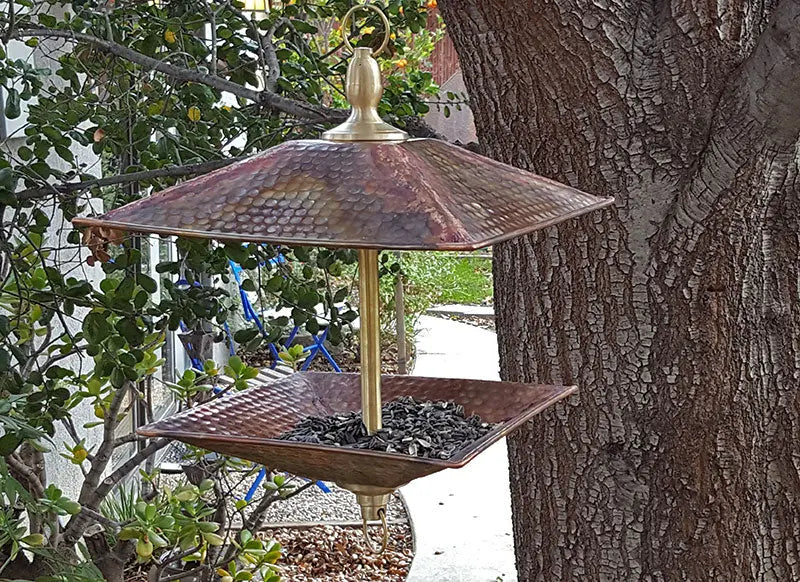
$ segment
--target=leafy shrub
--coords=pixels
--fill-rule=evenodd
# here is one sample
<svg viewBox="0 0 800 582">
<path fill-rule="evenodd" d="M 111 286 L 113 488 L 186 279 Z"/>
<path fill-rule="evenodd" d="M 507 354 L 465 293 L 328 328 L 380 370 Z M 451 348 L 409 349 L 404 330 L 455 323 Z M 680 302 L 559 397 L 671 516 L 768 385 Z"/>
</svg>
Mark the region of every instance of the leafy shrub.
<svg viewBox="0 0 800 582">
<path fill-rule="evenodd" d="M 273 11 L 256 19 L 238 1 L 214 0 L 38 2 L 15 0 L 0 15 L 3 39 L 24 42 L 36 56 L 22 59 L 0 50 L 0 84 L 4 86 L 6 119 L 28 118 L 0 149 L 0 453 L 0 577 L 24 579 L 119 582 L 134 562 L 160 581 L 191 573 L 201 580 L 244 580 L 257 575 L 273 580 L 278 548 L 255 535 L 266 506 L 303 489 L 275 474 L 254 504 L 234 503 L 234 512 L 245 527 L 235 536 L 227 506 L 236 484 L 256 469 L 224 456 L 212 460 L 195 450 L 186 480 L 170 484 L 152 468 L 166 439 L 143 440 L 128 431 L 134 411 L 140 422 L 153 421 L 152 390 L 169 376 L 160 353 L 168 333 L 181 327 L 218 339 L 236 305 L 227 291 L 230 259 L 251 271 L 280 252 L 287 256 L 293 276 L 268 279 L 280 301 L 295 305 L 292 321 L 313 331 L 309 309 L 340 298 L 340 291 L 319 283 L 353 261 L 350 251 L 314 251 L 177 239 L 174 258 L 159 257 L 156 278 L 146 274 L 148 238 L 129 236 L 108 248 L 88 236 L 89 258 L 69 220 L 103 203 L 107 210 L 289 139 L 313 137 L 345 117 L 341 92 L 346 63 L 338 49 L 342 34 L 329 26 L 351 6 L 348 0 L 273 2 Z M 418 127 L 415 116 L 428 111 L 426 100 L 438 90 L 421 64 L 430 36 L 415 46 L 412 35 L 424 30 L 428 15 L 415 0 L 389 0 L 387 10 L 396 32 L 385 69 L 395 71 L 380 109 L 396 123 Z M 184 408 L 214 396 L 210 388 L 224 363 L 209 363 L 170 386 Z M 57 450 L 82 476 L 73 499 L 47 480 Z M 361 23 L 360 44 L 373 44 L 381 37 L 380 20 L 372 16 Z M 237 390 L 246 386 L 254 372 L 234 359 L 226 368 Z M 270 322 L 266 337 L 239 338 L 249 342 L 268 340 L 284 322 Z M 79 424 L 77 411 L 90 410 L 93 420 Z M 393 61 L 407 59 L 400 71 Z"/>
</svg>

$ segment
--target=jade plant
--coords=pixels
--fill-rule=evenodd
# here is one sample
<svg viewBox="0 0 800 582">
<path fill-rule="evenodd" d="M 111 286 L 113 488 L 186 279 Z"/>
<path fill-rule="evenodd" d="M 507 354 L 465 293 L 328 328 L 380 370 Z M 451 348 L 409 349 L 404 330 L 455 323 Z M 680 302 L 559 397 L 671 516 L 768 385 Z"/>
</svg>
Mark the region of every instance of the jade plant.
<svg viewBox="0 0 800 582">
<path fill-rule="evenodd" d="M 7 131 L 0 147 L 0 508 L 0 579 L 121 582 L 140 573 L 154 581 L 275 579 L 279 574 L 279 546 L 258 536 L 267 507 L 310 486 L 274 473 L 251 503 L 237 499 L 237 487 L 260 468 L 191 448 L 183 452 L 184 474 L 173 477 L 160 474 L 158 458 L 169 442 L 139 438 L 132 428 L 156 419 L 153 392 L 167 390 L 179 407 L 188 407 L 248 386 L 255 372 L 241 361 L 209 362 L 188 373 L 165 369 L 162 349 L 169 334 L 182 328 L 204 331 L 219 340 L 237 305 L 230 287 L 230 260 L 245 268 L 244 289 L 263 290 L 292 313 L 288 320 L 268 320 L 265 331 L 232 330 L 237 344 L 255 344 L 276 339 L 286 325 L 299 325 L 315 333 L 317 307 L 324 304 L 334 342 L 355 315 L 340 275 L 353 261 L 352 251 L 317 251 L 175 239 L 170 257 L 146 252 L 152 240 L 127 235 L 110 248 L 98 246 L 69 225 L 72 217 L 120 206 L 192 176 L 201 175 L 289 139 L 312 137 L 346 117 L 342 85 L 346 66 L 337 22 L 353 3 L 346 0 L 271 2 L 268 12 L 252 13 L 239 0 L 112 1 L 10 0 L 0 14 L 0 74 Z M 394 30 L 384 68 L 392 73 L 381 107 L 382 114 L 418 137 L 432 134 L 418 116 L 445 103 L 424 64 L 441 30 L 428 31 L 429 7 L 415 0 L 388 0 L 384 5 Z M 384 34 L 379 20 L 367 15 L 350 31 L 359 44 L 375 44 Z M 68 484 L 54 469 L 57 460 L 73 468 Z M 222 375 L 231 378 L 227 389 L 215 390 Z M 280 253 L 286 264 L 269 263 Z"/>
</svg>

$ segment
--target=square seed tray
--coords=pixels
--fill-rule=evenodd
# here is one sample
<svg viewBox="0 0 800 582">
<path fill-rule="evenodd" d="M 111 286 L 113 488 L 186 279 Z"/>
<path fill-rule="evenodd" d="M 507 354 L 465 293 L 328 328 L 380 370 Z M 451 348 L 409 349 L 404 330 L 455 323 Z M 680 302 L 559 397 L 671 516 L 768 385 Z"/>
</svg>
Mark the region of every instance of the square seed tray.
<svg viewBox="0 0 800 582">
<path fill-rule="evenodd" d="M 533 385 L 518 383 L 386 375 L 382 379 L 382 396 L 385 403 L 401 396 L 409 396 L 418 400 L 452 401 L 463 406 L 467 415 L 478 414 L 484 421 L 497 424 L 492 431 L 446 460 L 419 458 L 403 454 L 278 440 L 276 438 L 309 416 L 322 416 L 359 410 L 361 406 L 361 387 L 359 374 L 322 373 L 294 373 L 283 379 L 226 396 L 141 428 L 137 432 L 143 436 L 172 438 L 209 450 L 252 461 L 274 469 L 313 479 L 394 489 L 416 479 L 445 469 L 462 467 L 491 445 L 537 414 L 576 391 L 575 387 Z"/>
</svg>

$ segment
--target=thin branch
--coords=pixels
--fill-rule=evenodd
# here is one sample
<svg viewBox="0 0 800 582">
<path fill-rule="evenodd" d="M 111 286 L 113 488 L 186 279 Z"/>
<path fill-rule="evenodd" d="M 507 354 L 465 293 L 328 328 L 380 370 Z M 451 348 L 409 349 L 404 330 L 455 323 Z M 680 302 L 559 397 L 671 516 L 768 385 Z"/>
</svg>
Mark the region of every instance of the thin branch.
<svg viewBox="0 0 800 582">
<path fill-rule="evenodd" d="M 97 509 L 103 497 L 98 494 L 98 484 L 103 474 L 106 470 L 114 450 L 114 432 L 118 424 L 117 418 L 125 397 L 130 391 L 130 382 L 125 382 L 123 386 L 117 389 L 104 416 L 103 429 L 103 439 L 91 463 L 91 467 L 85 478 L 78 497 L 78 501 L 81 505 L 90 509 Z M 68 546 L 72 546 L 80 537 L 88 524 L 88 516 L 82 511 L 70 519 L 64 531 L 63 540 Z"/>
<path fill-rule="evenodd" d="M 274 43 L 274 36 L 280 25 L 289 22 L 284 18 L 280 18 L 273 24 L 265 35 L 260 37 L 260 46 L 265 56 L 268 72 L 265 83 L 268 90 L 274 91 L 279 77 L 281 73 L 280 64 Z"/>
<path fill-rule="evenodd" d="M 210 29 L 211 37 L 210 41 L 211 45 L 210 70 L 212 75 L 217 76 L 218 70 L 218 50 L 217 25 L 216 21 L 217 11 L 211 10 L 209 7 L 208 11 L 210 23 Z"/>
<path fill-rule="evenodd" d="M 113 444 L 115 448 L 127 444 L 144 440 L 147 438 L 139 435 L 134 432 L 127 434 L 122 436 L 115 439 Z"/>
<path fill-rule="evenodd" d="M 26 464 L 16 453 L 11 453 L 5 457 L 6 461 L 11 469 L 19 474 L 28 484 L 28 490 L 36 499 L 40 499 L 44 497 L 44 488 L 39 478 L 33 469 Z"/>
<path fill-rule="evenodd" d="M 194 579 L 194 575 L 198 574 L 203 571 L 209 569 L 209 565 L 201 565 L 186 571 L 178 573 L 159 580 L 159 582 L 174 582 L 188 578 Z"/>
<path fill-rule="evenodd" d="M 245 158 L 243 156 L 220 160 L 213 160 L 190 165 L 176 166 L 117 175 L 98 179 L 88 180 L 44 187 L 27 189 L 16 193 L 17 199 L 24 200 L 38 199 L 52 195 L 54 191 L 60 194 L 67 194 L 87 190 L 91 188 L 151 180 L 168 177 L 180 177 L 204 174 L 229 165 Z"/>
<path fill-rule="evenodd" d="M 8 0 L 8 10 L 7 14 L 8 24 L 8 28 L 7 32 L 3 36 L 3 43 L 6 44 L 9 42 L 11 34 L 15 27 L 16 21 L 15 4 L 13 0 Z"/>
<path fill-rule="evenodd" d="M 188 81 L 203 84 L 220 91 L 227 92 L 242 98 L 298 118 L 322 122 L 330 122 L 344 120 L 348 113 L 344 110 L 315 105 L 287 98 L 267 89 L 257 91 L 215 75 L 208 74 L 174 65 L 145 55 L 118 43 L 108 41 L 89 34 L 43 27 L 27 27 L 13 31 L 12 38 L 46 37 L 67 39 L 74 41 L 89 43 L 108 53 L 149 69 L 157 71 L 179 81 Z"/>
<path fill-rule="evenodd" d="M 107 477 L 103 481 L 92 494 L 90 502 L 82 502 L 82 511 L 70 518 L 61 541 L 68 547 L 74 545 L 81 536 L 92 519 L 90 515 L 83 509 L 88 505 L 90 509 L 98 507 L 101 500 L 105 498 L 117 484 L 121 482 L 127 475 L 148 458 L 169 443 L 170 439 L 158 439 L 153 441 L 130 458 Z"/>
<path fill-rule="evenodd" d="M 61 419 L 62 425 L 66 431 L 70 436 L 73 440 L 76 445 L 81 442 L 76 428 L 73 420 L 71 416 L 67 416 Z"/>
<path fill-rule="evenodd" d="M 162 561 L 158 561 L 155 572 L 154 580 L 161 580 L 160 576 L 165 567 L 171 564 L 182 560 L 201 550 L 201 546 L 196 546 L 180 553 L 172 555 L 168 554 L 168 559 Z"/>
<path fill-rule="evenodd" d="M 147 446 L 138 452 L 108 476 L 103 481 L 97 489 L 96 494 L 99 499 L 103 499 L 119 483 L 134 469 L 152 455 L 169 444 L 170 439 L 162 438 L 150 442 Z"/>
<path fill-rule="evenodd" d="M 112 519 L 108 518 L 100 513 L 88 507 L 82 507 L 82 511 L 90 518 L 95 521 L 110 529 L 110 533 L 115 534 L 122 529 L 122 524 Z"/>
<path fill-rule="evenodd" d="M 81 498 L 93 499 L 91 493 L 97 486 L 101 477 L 105 470 L 113 452 L 114 435 L 118 422 L 118 416 L 126 395 L 131 391 L 131 385 L 128 381 L 116 391 L 104 416 L 103 431 L 103 440 L 98 449 L 81 493 Z"/>
</svg>

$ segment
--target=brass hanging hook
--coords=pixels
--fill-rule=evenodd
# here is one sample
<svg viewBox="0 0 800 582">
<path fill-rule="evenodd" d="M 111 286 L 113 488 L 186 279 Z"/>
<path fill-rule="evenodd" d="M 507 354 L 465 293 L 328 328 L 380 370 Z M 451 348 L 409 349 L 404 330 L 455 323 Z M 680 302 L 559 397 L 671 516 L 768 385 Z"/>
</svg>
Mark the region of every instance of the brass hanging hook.
<svg viewBox="0 0 800 582">
<path fill-rule="evenodd" d="M 343 43 L 352 54 L 348 67 L 345 85 L 345 92 L 352 109 L 349 117 L 344 123 L 323 133 L 323 139 L 334 141 L 406 141 L 409 137 L 406 132 L 391 125 L 382 120 L 378 112 L 378 107 L 383 91 L 380 67 L 375 57 L 382 53 L 388 45 L 390 38 L 390 23 L 388 17 L 379 7 L 369 4 L 353 6 L 345 15 L 341 24 Z M 375 52 L 369 47 L 353 47 L 347 36 L 347 27 L 354 12 L 359 9 L 371 10 L 380 15 L 385 28 L 383 42 Z"/>
<path fill-rule="evenodd" d="M 375 548 L 369 534 L 368 527 L 368 522 L 365 517 L 362 521 L 362 527 L 366 545 L 371 553 L 379 555 L 383 554 L 387 549 L 389 537 L 388 522 L 387 524 L 386 510 L 382 508 L 378 510 L 378 515 L 380 519 L 382 531 L 381 546 L 377 549 Z"/>
<path fill-rule="evenodd" d="M 347 33 L 347 27 L 352 16 L 357 10 L 361 8 L 375 12 L 381 17 L 384 25 L 384 38 L 382 43 L 378 49 L 372 52 L 372 56 L 376 57 L 383 53 L 387 47 L 390 39 L 390 23 L 385 13 L 377 6 L 373 4 L 355 5 L 346 13 L 341 23 L 342 39 L 345 46 L 352 54 L 356 51 L 350 42 Z"/>
</svg>

